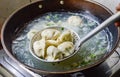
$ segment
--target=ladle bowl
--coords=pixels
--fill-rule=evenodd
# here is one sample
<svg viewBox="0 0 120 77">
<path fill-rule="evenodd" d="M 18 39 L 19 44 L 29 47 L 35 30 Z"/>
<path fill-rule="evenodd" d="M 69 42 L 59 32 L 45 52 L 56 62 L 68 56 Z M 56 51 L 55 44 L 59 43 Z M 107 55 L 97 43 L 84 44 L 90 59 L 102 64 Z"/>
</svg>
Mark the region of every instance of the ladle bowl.
<svg viewBox="0 0 120 77">
<path fill-rule="evenodd" d="M 30 53 L 37 59 L 44 62 L 59 62 L 69 58 L 70 57 L 74 55 L 75 49 L 79 48 L 76 46 L 78 46 L 78 42 L 80 39 L 79 35 L 74 31 L 70 29 L 66 28 L 68 27 L 58 26 L 53 26 L 55 27 L 50 27 L 44 28 L 36 33 L 35 34 L 30 41 L 29 45 L 30 43 L 29 47 Z M 67 56 L 62 58 L 63 59 L 49 61 L 49 60 L 44 59 L 39 57 L 34 53 L 33 44 L 35 41 L 38 41 L 42 39 L 41 32 L 47 29 L 54 29 L 59 31 L 62 32 L 69 30 L 70 31 L 73 38 L 73 42 L 74 46 L 73 53 Z M 48 33 L 48 35 L 49 35 L 49 34 Z"/>
</svg>

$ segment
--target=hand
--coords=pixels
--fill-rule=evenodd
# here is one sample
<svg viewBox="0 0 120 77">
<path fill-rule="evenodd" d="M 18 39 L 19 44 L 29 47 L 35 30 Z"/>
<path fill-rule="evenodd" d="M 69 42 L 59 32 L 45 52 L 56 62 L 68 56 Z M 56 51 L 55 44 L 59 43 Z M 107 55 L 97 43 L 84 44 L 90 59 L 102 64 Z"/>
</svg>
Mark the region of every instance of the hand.
<svg viewBox="0 0 120 77">
<path fill-rule="evenodd" d="M 120 2 L 119 4 L 116 8 L 116 11 L 120 11 Z M 115 23 L 115 26 L 120 26 L 120 19 L 119 21 Z"/>
</svg>

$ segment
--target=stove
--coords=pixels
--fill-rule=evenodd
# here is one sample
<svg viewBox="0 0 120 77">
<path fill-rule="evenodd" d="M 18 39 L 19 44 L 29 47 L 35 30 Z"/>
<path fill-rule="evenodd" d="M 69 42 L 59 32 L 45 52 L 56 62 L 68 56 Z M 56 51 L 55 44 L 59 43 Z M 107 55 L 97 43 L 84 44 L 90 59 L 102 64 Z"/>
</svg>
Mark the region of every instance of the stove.
<svg viewBox="0 0 120 77">
<path fill-rule="evenodd" d="M 0 77 L 120 77 L 120 73 L 119 75 L 120 71 L 120 44 L 118 47 L 112 55 L 104 62 L 94 67 L 83 71 L 70 74 L 58 75 L 40 75 L 33 72 L 25 68 L 20 65 L 19 65 L 16 63 L 10 58 L 9 58 L 2 48 L 1 46 L 0 49 L 1 47 L 0 54 Z"/>
</svg>

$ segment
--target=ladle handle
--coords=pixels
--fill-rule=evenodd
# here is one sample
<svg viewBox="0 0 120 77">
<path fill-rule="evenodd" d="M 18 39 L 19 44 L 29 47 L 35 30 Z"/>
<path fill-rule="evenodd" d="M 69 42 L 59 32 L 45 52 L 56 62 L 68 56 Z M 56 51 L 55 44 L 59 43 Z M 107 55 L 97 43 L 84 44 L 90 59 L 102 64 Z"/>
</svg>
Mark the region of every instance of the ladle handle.
<svg viewBox="0 0 120 77">
<path fill-rule="evenodd" d="M 81 39 L 79 45 L 80 43 L 79 47 L 80 46 L 86 41 L 92 37 L 99 32 L 104 28 L 108 26 L 112 23 L 115 23 L 119 18 L 120 20 L 120 12 L 117 12 L 117 13 L 113 15 L 106 20 L 98 26 L 84 37 Z"/>
</svg>

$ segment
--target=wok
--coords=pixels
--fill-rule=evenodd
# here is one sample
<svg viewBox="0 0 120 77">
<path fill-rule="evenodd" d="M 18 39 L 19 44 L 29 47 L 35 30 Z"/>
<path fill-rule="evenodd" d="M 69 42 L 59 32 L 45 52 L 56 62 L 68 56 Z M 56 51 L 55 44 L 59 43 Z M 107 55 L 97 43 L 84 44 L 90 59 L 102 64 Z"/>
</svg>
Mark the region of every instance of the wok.
<svg viewBox="0 0 120 77">
<path fill-rule="evenodd" d="M 33 71 L 34 72 L 41 74 L 62 74 L 71 73 L 88 69 L 97 65 L 101 63 L 107 59 L 114 51 L 116 48 L 118 44 L 120 32 L 119 28 L 114 26 L 114 23 L 111 24 L 108 28 L 112 35 L 113 36 L 112 47 L 110 51 L 106 52 L 106 54 L 98 60 L 96 61 L 92 64 L 86 66 L 75 68 L 69 69 L 65 69 L 59 66 L 60 65 L 53 67 L 55 66 L 51 66 L 51 64 L 42 62 L 37 62 L 42 64 L 39 65 L 38 63 L 39 69 L 38 67 L 34 67 L 29 65 L 22 62 L 13 54 L 12 49 L 12 42 L 15 38 L 18 33 L 26 26 L 23 25 L 33 20 L 37 17 L 43 14 L 48 12 L 61 11 L 66 10 L 64 11 L 78 12 L 83 13 L 87 16 L 91 17 L 97 21 L 101 23 L 113 14 L 109 9 L 102 5 L 98 3 L 93 1 L 81 0 L 46 0 L 44 1 L 38 1 L 25 6 L 21 8 L 16 11 L 11 15 L 9 17 L 5 22 L 2 29 L 1 39 L 2 45 L 5 51 L 10 58 L 11 58 L 17 63 L 21 66 L 25 67 L 26 68 Z M 70 60 L 66 61 L 62 64 L 69 65 L 68 63 Z M 59 64 L 58 62 L 57 64 Z M 53 65 L 55 65 L 54 63 Z M 58 68 L 60 69 L 57 69 Z"/>
</svg>

